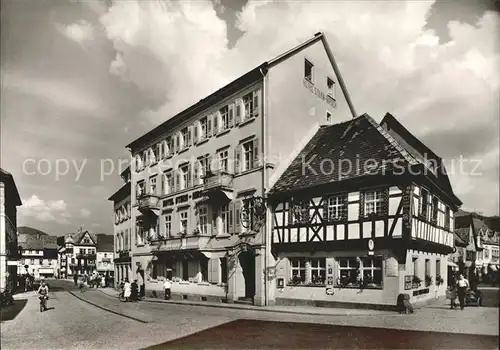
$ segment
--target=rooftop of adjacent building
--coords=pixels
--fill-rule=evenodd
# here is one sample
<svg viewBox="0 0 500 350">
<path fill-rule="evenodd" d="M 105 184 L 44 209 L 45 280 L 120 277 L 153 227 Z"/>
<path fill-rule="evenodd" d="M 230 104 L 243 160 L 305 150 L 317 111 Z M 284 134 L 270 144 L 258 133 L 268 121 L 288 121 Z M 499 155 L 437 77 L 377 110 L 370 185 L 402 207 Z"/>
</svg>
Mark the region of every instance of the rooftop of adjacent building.
<svg viewBox="0 0 500 350">
<path fill-rule="evenodd" d="M 416 149 L 420 148 L 424 152 L 430 153 L 440 163 L 440 158 L 431 151 L 405 128 L 391 115 L 387 113 L 380 124 L 366 113 L 352 120 L 328 126 L 322 126 L 278 179 L 269 194 L 276 194 L 302 190 L 323 185 L 357 179 L 370 175 L 381 174 L 384 170 L 388 173 L 397 166 L 405 168 L 410 167 L 424 166 Z M 425 176 L 439 187 L 457 206 L 461 205 L 460 200 L 454 194 L 445 171 L 425 171 Z M 395 130 L 400 136 L 404 137 L 406 144 L 401 144 L 391 134 L 391 130 Z M 413 147 L 404 147 L 409 143 Z M 368 167 L 368 161 L 372 166 Z M 310 168 L 304 165 L 309 164 Z"/>
<path fill-rule="evenodd" d="M 13 195 L 13 197 L 9 200 L 11 200 L 13 205 L 18 206 L 22 205 L 22 202 L 14 179 L 12 175 L 12 174 L 1 168 L 0 169 L 0 183 L 3 183 L 9 192 L 10 190 Z"/>
</svg>

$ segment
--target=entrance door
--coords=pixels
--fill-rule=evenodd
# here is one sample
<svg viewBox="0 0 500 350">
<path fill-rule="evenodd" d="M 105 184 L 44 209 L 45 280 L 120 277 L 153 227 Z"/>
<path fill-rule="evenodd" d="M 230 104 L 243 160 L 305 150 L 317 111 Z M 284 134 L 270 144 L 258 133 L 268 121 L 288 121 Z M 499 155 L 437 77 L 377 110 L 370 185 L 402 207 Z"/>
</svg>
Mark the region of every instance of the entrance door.
<svg viewBox="0 0 500 350">
<path fill-rule="evenodd" d="M 245 298 L 253 298 L 255 294 L 255 257 L 252 252 L 246 251 L 239 254 L 239 261 L 241 268 L 242 266 L 244 281 L 245 279 Z"/>
</svg>

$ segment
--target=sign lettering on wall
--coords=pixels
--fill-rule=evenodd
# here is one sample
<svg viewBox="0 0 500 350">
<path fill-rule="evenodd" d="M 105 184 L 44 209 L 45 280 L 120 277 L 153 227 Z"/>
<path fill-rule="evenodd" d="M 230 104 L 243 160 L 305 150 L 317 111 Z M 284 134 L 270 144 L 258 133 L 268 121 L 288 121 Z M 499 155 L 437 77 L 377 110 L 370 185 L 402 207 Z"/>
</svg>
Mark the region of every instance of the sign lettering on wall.
<svg viewBox="0 0 500 350">
<path fill-rule="evenodd" d="M 334 282 L 333 267 L 332 263 L 328 263 L 327 269 L 326 280 L 326 289 L 325 291 L 327 295 L 333 295 L 334 293 Z"/>
<path fill-rule="evenodd" d="M 407 290 L 411 290 L 413 285 L 412 278 L 413 280 L 413 276 L 411 275 L 406 275 L 404 281 L 404 289 Z"/>
<path fill-rule="evenodd" d="M 306 79 L 304 79 L 303 83 L 306 88 L 313 94 L 320 99 L 335 108 L 336 106 L 336 102 L 334 98 L 326 94 L 321 91 L 312 83 Z"/>
</svg>

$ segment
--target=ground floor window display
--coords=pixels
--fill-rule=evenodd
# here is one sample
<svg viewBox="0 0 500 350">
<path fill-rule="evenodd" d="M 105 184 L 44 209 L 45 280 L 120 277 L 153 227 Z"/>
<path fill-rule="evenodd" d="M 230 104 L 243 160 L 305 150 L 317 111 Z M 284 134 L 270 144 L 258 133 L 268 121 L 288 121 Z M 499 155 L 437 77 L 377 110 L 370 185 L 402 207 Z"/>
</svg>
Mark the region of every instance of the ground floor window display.
<svg viewBox="0 0 500 350">
<path fill-rule="evenodd" d="M 370 255 L 365 252 L 308 252 L 278 253 L 276 269 L 276 303 L 286 305 L 296 305 L 312 303 L 316 301 L 341 303 L 395 306 L 399 293 L 409 294 L 411 301 L 421 302 L 440 297 L 445 297 L 447 267 L 445 255 L 432 253 L 408 250 L 405 262 L 389 250 L 381 250 Z"/>
</svg>

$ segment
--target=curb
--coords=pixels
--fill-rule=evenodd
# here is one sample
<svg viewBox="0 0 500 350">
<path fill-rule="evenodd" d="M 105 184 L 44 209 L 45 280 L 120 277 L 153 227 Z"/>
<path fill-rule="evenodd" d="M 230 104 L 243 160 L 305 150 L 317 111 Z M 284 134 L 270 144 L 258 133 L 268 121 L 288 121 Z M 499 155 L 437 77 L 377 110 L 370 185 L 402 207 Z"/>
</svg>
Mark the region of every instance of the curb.
<svg viewBox="0 0 500 350">
<path fill-rule="evenodd" d="M 101 306 L 95 303 L 89 301 L 77 295 L 73 292 L 72 291 L 68 291 L 68 293 L 72 295 L 76 298 L 89 304 L 100 309 L 114 314 L 120 316 L 139 322 L 145 324 L 150 323 L 148 322 L 135 317 L 123 314 L 107 308 Z M 105 294 L 107 293 L 101 292 Z"/>
<path fill-rule="evenodd" d="M 180 302 L 173 300 L 165 301 L 161 299 L 157 300 L 150 298 L 141 300 L 144 302 L 162 304 L 167 304 L 195 306 L 199 306 L 215 308 L 220 308 L 236 310 L 241 310 L 261 312 L 279 313 L 290 314 L 302 315 L 315 316 L 332 316 L 330 317 L 339 316 L 367 316 L 390 315 L 395 315 L 405 316 L 395 312 L 388 312 L 373 314 L 334 314 L 324 313 L 304 312 L 292 311 L 277 309 L 278 310 L 255 308 L 257 307 L 239 306 L 228 306 L 235 304 L 220 303 L 220 305 L 208 304 L 201 302 L 192 302 L 188 303 L 184 302 Z M 108 294 L 101 290 L 100 292 L 110 297 L 117 298 L 116 296 Z"/>
</svg>

